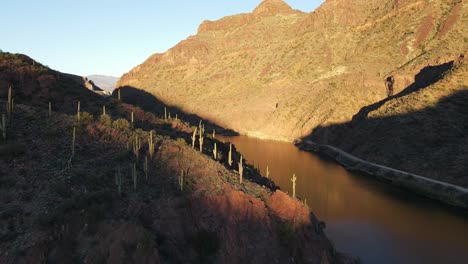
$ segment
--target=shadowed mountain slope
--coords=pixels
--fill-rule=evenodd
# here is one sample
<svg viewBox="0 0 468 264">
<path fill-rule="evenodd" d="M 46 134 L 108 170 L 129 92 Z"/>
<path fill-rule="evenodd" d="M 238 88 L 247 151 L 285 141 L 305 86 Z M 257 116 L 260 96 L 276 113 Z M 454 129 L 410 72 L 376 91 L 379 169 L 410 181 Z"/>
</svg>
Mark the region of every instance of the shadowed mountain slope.
<svg viewBox="0 0 468 264">
<path fill-rule="evenodd" d="M 399 93 L 389 98 L 365 107 L 358 112 L 350 122 L 320 127 L 316 128 L 308 138 L 316 142 L 335 146 L 362 159 L 446 182 L 468 187 L 468 178 L 466 174 L 468 167 L 468 67 L 463 54 L 452 61 L 438 65 L 427 66 L 416 75 L 415 82 Z"/>
</svg>

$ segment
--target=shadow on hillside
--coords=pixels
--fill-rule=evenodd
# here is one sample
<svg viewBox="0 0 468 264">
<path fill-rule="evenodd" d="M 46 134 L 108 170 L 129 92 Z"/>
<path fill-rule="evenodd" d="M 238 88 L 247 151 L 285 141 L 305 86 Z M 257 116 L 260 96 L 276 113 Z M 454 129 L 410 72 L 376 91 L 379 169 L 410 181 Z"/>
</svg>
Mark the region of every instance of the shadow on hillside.
<svg viewBox="0 0 468 264">
<path fill-rule="evenodd" d="M 454 64 L 454 60 L 446 63 L 434 66 L 428 66 L 422 69 L 415 77 L 415 82 L 403 90 L 399 93 L 384 99 L 371 105 L 362 108 L 357 114 L 353 116 L 353 120 L 361 120 L 366 118 L 370 112 L 374 111 L 384 105 L 387 101 L 405 96 L 414 92 L 416 92 L 433 84 L 440 80 L 446 72 L 450 70 Z"/>
<path fill-rule="evenodd" d="M 15 105 L 20 104 L 28 105 L 38 107 L 47 110 L 51 101 L 52 111 L 67 114 L 75 114 L 77 111 L 77 105 L 80 101 L 81 110 L 94 114 L 99 114 L 102 110 L 102 105 L 106 103 L 106 99 L 83 86 L 65 74 L 53 71 L 40 76 L 43 83 L 41 83 L 33 73 L 29 73 L 28 69 L 24 70 L 27 73 L 16 73 L 15 70 L 9 69 L 12 73 L 3 79 L 0 75 L 0 80 L 8 84 L 4 87 L 12 87 L 12 95 Z M 7 101 L 8 88 L 0 89 L 0 99 Z M 6 108 L 2 107 L 2 111 Z"/>
<path fill-rule="evenodd" d="M 124 259 L 126 263 L 180 263 L 243 262 L 268 263 L 279 259 L 283 264 L 292 258 L 304 263 L 312 257 L 318 262 L 322 256 L 332 260 L 335 256 L 332 246 L 323 235 L 322 224 L 311 214 L 311 221 L 294 221 L 304 215 L 299 212 L 285 218 L 270 207 L 285 209 L 292 203 L 300 204 L 284 195 L 272 205 L 260 200 L 270 197 L 256 197 L 222 187 L 224 180 L 212 162 L 194 152 L 174 152 L 175 143 L 167 141 L 164 148 L 157 148 L 156 159 L 149 164 L 150 177 L 144 178 L 143 161 L 130 154 L 121 140 L 127 141 L 131 135 L 121 131 L 96 125 L 100 133 L 79 133 L 72 166 L 64 170 L 70 151 L 67 136 L 51 136 L 49 127 L 38 112 L 19 107 L 12 130 L 21 135 L 16 142 L 27 145 L 29 149 L 18 156 L 0 159 L 0 171 L 9 171 L 1 177 L 2 193 L 8 193 L 9 201 L 2 207 L 0 224 L 9 228 L 2 231 L 2 245 L 7 245 L 6 254 L 0 255 L 0 263 L 31 263 L 32 256 L 42 263 L 69 263 L 70 259 L 94 259 L 114 263 L 116 259 Z M 194 168 L 185 183 L 184 193 L 180 191 L 177 180 L 181 167 L 189 166 Z M 68 135 L 72 127 L 64 126 L 62 118 L 53 121 L 54 135 Z M 39 247 L 20 244 L 24 235 L 30 236 L 38 232 L 45 236 L 38 238 Z M 132 179 L 129 175 L 136 162 L 138 176 Z M 115 182 L 117 169 L 122 175 L 119 189 Z M 43 204 L 43 210 L 36 213 L 37 204 Z M 11 168 L 11 161 L 22 169 Z M 45 162 L 38 162 L 37 157 L 42 157 Z"/>
<path fill-rule="evenodd" d="M 332 145 L 356 156 L 372 162 L 436 179 L 468 187 L 468 177 L 464 176 L 468 170 L 468 118 L 468 88 L 441 99 L 436 105 L 417 111 L 397 115 L 374 118 L 356 118 L 349 122 L 322 127 L 317 127 L 310 135 L 304 138 L 318 143 Z"/>
<path fill-rule="evenodd" d="M 171 118 L 175 118 L 176 116 L 180 119 L 188 123 L 192 126 L 198 126 L 200 121 L 203 120 L 203 124 L 205 124 L 205 131 L 210 132 L 214 129 L 216 129 L 216 133 L 225 135 L 230 136 L 234 136 L 239 134 L 232 130 L 223 128 L 209 121 L 204 119 L 198 115 L 187 113 L 183 111 L 177 107 L 168 105 L 164 103 L 153 95 L 145 91 L 134 87 L 129 86 L 119 87 L 120 88 L 115 89 L 112 95 L 115 98 L 117 98 L 119 89 L 121 93 L 121 98 L 123 102 L 131 104 L 140 107 L 145 111 L 150 112 L 154 114 L 159 117 L 164 117 L 165 113 L 165 108 L 166 106 L 168 116 L 171 115 Z"/>
</svg>

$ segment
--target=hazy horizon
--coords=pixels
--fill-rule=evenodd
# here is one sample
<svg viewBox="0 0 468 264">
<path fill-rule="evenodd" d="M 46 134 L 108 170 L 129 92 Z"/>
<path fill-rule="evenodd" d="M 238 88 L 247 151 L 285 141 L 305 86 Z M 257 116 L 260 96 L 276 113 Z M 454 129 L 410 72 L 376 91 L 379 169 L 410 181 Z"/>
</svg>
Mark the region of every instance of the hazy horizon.
<svg viewBox="0 0 468 264">
<path fill-rule="evenodd" d="M 142 62 L 152 54 L 159 52 L 164 52 L 182 40 L 196 33 L 198 26 L 205 20 L 216 20 L 226 16 L 250 12 L 263 1 L 262 0 L 237 2 L 223 2 L 208 0 L 194 2 L 181 0 L 168 2 L 152 1 L 127 2 L 123 1 L 101 1 L 97 3 L 88 0 L 79 2 L 46 0 L 32 3 L 21 0 L 8 2 L 3 4 L 4 13 L 0 18 L 1 23 L 9 26 L 3 28 L 3 38 L 0 48 L 3 52 L 23 53 L 48 66 L 59 71 L 86 76 L 95 74 L 119 77 L 123 74 Z M 292 8 L 307 12 L 315 10 L 325 0 L 285 0 Z"/>
</svg>

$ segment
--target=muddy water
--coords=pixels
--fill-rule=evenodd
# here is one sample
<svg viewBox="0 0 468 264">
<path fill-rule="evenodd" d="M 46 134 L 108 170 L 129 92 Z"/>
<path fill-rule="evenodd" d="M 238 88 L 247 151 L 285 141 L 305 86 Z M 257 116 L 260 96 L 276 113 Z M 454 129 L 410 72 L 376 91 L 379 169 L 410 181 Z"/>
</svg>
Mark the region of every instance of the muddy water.
<svg viewBox="0 0 468 264">
<path fill-rule="evenodd" d="M 339 251 L 349 253 L 360 258 L 363 263 L 468 263 L 468 212 L 445 207 L 437 202 L 407 193 L 367 177 L 348 172 L 334 162 L 322 159 L 313 154 L 302 151 L 289 143 L 261 140 L 240 136 L 223 139 L 232 142 L 243 154 L 250 164 L 254 164 L 265 175 L 267 165 L 269 166 L 270 176 L 284 191 L 292 192 L 291 178 L 294 172 L 297 177 L 296 192 L 309 206 L 318 217 L 326 222 L 326 233 Z"/>
</svg>

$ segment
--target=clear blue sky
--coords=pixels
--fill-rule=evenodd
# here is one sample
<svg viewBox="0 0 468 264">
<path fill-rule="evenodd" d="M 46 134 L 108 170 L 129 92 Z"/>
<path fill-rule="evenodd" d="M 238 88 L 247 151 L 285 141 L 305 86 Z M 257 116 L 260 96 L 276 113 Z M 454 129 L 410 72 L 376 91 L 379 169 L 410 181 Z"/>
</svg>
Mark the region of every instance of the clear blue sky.
<svg viewBox="0 0 468 264">
<path fill-rule="evenodd" d="M 56 0 L 9 0 L 1 2 L 0 29 L 0 49 L 7 52 L 23 53 L 52 68 L 64 72 L 81 75 L 98 74 L 112 75 L 118 77 L 142 62 L 153 53 L 163 52 L 189 36 L 195 34 L 200 23 L 205 19 L 216 20 L 228 15 L 251 12 L 262 1 L 260 0 L 158 0 Z M 285 0 L 291 7 L 307 12 L 312 11 L 325 0 Z"/>
</svg>

